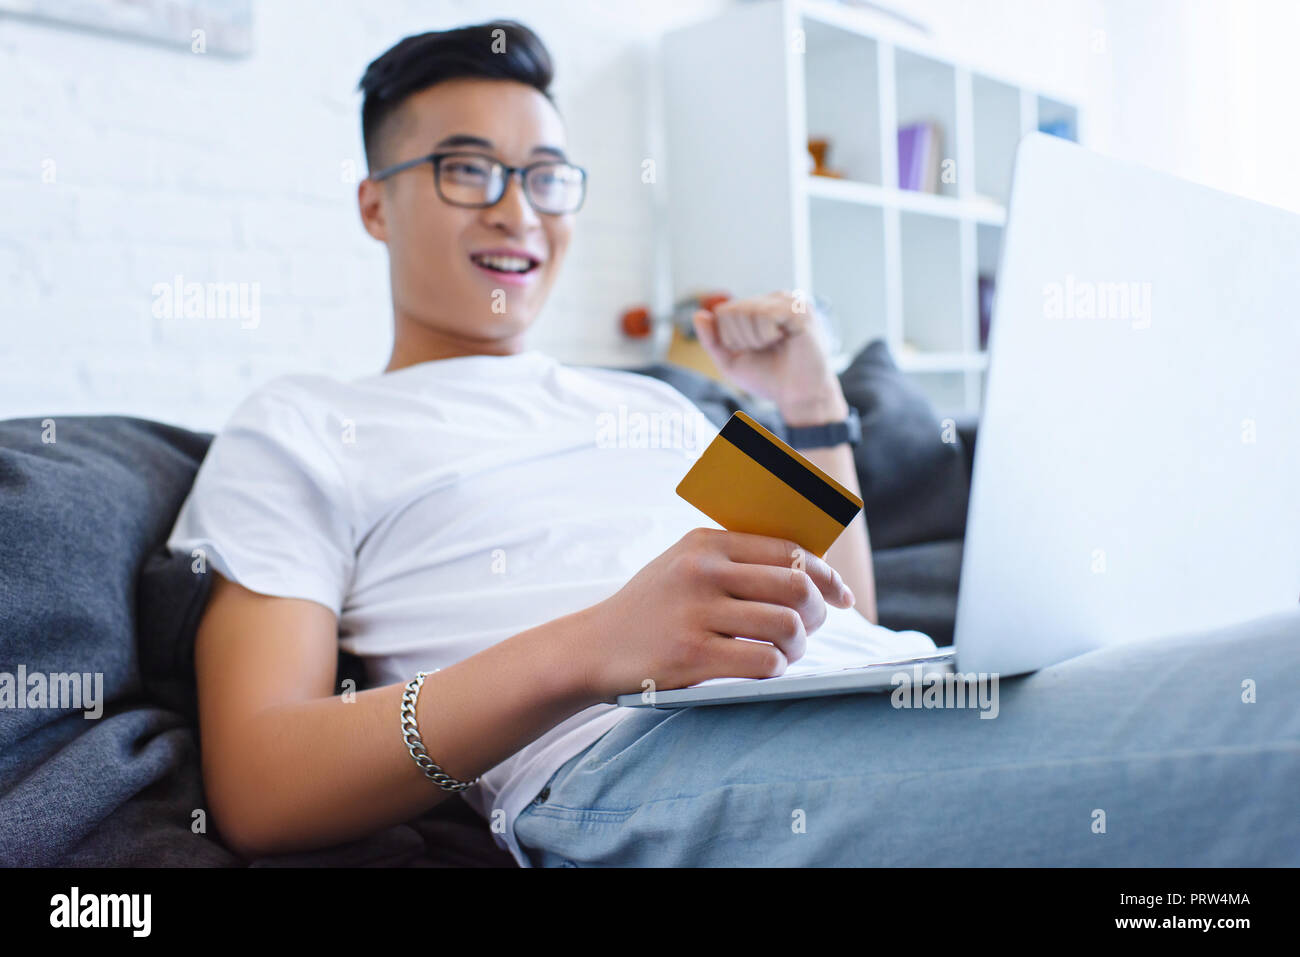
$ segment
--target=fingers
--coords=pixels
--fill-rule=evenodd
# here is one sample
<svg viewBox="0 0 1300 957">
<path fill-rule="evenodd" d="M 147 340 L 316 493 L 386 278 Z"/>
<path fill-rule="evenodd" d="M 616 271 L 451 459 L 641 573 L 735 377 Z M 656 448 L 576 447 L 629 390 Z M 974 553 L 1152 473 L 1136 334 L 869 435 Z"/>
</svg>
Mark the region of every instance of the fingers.
<svg viewBox="0 0 1300 957">
<path fill-rule="evenodd" d="M 851 607 L 855 599 L 837 571 L 821 558 L 803 549 L 793 542 L 768 536 L 726 531 L 718 531 L 720 546 L 724 554 L 734 562 L 782 567 L 807 574 L 827 602 L 842 608 Z"/>
<path fill-rule="evenodd" d="M 734 352 L 764 349 L 803 330 L 807 324 L 806 310 L 797 309 L 793 294 L 777 292 L 767 295 L 723 302 L 713 308 L 712 315 L 716 317 L 718 338 L 722 345 Z"/>
<path fill-rule="evenodd" d="M 760 348 L 764 348 L 784 338 L 785 334 L 784 328 L 777 318 L 766 316 L 761 316 L 756 319 L 754 327 L 760 343 Z"/>
<path fill-rule="evenodd" d="M 688 532 L 673 551 L 667 595 L 686 599 L 682 606 L 691 612 L 683 619 L 670 678 L 680 688 L 716 677 L 765 678 L 784 674 L 789 663 L 804 657 L 809 636 L 827 620 L 827 602 L 847 609 L 854 598 L 832 566 L 787 539 L 700 527 Z"/>
<path fill-rule="evenodd" d="M 734 351 L 748 351 L 756 348 L 756 339 L 752 333 L 750 318 L 732 311 L 717 313 L 721 338 L 724 344 Z"/>
<path fill-rule="evenodd" d="M 715 309 L 721 341 L 728 348 L 734 351 L 762 350 L 781 340 L 786 335 L 784 323 L 786 317 L 777 311 L 742 301 L 736 303 L 723 303 Z"/>
<path fill-rule="evenodd" d="M 810 325 L 810 316 L 806 313 L 793 313 L 782 317 L 778 323 L 779 329 L 782 335 L 791 336 L 804 332 Z"/>
<path fill-rule="evenodd" d="M 809 575 L 802 572 L 770 565 L 729 563 L 718 569 L 716 580 L 726 592 L 743 603 L 765 603 L 772 608 L 781 607 L 792 610 L 798 615 L 805 635 L 815 631 L 827 620 L 826 602 Z M 772 640 L 763 635 L 741 630 L 732 633 L 767 640 Z M 802 655 L 791 655 L 787 649 L 786 657 L 792 662 Z"/>
<path fill-rule="evenodd" d="M 719 325 L 716 316 L 706 310 L 697 310 L 693 317 L 693 323 L 699 340 L 709 354 L 719 365 L 726 366 L 734 359 L 732 351 L 725 346 L 720 337 Z"/>
<path fill-rule="evenodd" d="M 697 675 L 692 676 L 690 683 L 721 677 L 752 678 L 777 677 L 785 672 L 788 662 L 780 648 L 773 644 L 756 641 L 746 641 L 731 637 L 716 636 L 706 641 L 701 652 L 701 664 Z"/>
<path fill-rule="evenodd" d="M 769 643 L 780 649 L 787 663 L 801 659 L 806 651 L 807 634 L 801 617 L 797 611 L 784 605 L 729 599 L 716 607 L 712 629 L 725 637 L 736 636 Z"/>
</svg>

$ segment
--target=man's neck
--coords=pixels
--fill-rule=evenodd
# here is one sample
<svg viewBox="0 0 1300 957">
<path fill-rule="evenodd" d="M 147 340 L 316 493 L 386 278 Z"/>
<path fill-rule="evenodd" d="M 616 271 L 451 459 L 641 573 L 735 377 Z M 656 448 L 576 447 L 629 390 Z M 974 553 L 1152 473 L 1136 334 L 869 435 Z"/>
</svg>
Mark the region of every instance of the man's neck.
<svg viewBox="0 0 1300 957">
<path fill-rule="evenodd" d="M 417 364 L 442 359 L 476 355 L 514 355 L 526 349 L 522 334 L 502 339 L 490 340 L 469 338 L 430 328 L 399 316 L 395 318 L 395 331 L 394 344 L 385 372 L 391 372 Z"/>
</svg>

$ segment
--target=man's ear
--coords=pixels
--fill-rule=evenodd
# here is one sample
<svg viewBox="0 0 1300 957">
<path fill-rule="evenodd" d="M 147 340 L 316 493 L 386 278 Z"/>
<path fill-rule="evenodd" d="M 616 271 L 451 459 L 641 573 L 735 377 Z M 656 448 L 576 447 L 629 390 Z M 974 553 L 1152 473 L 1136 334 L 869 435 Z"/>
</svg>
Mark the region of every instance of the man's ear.
<svg viewBox="0 0 1300 957">
<path fill-rule="evenodd" d="M 365 178 L 358 184 L 358 207 L 364 227 L 373 238 L 382 242 L 387 242 L 387 228 L 382 200 L 383 185 L 369 178 Z"/>
</svg>

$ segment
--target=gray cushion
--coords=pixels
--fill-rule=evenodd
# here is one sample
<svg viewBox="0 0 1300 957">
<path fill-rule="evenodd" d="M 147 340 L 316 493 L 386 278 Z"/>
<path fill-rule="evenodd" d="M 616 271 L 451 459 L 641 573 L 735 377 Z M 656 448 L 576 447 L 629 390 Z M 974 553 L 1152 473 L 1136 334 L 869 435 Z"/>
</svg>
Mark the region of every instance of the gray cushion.
<svg viewBox="0 0 1300 957">
<path fill-rule="evenodd" d="M 970 480 L 969 462 L 961 429 L 946 443 L 942 421 L 920 389 L 899 371 L 883 342 L 876 340 L 863 349 L 839 377 L 847 400 L 857 409 L 862 421 L 863 438 L 854 453 L 873 547 L 883 549 L 923 542 L 959 539 L 964 536 Z"/>
<path fill-rule="evenodd" d="M 25 663 L 30 671 L 104 672 L 106 697 L 112 701 L 140 694 L 145 686 L 136 654 L 137 582 L 142 565 L 166 536 L 208 444 L 208 437 L 157 423 L 119 417 L 59 417 L 48 431 L 37 418 L 0 422 L 0 538 L 6 545 L 0 552 L 0 661 Z M 70 714 L 49 709 L 15 711 L 0 727 L 0 752 L 45 724 L 70 721 Z"/>
<path fill-rule="evenodd" d="M 195 736 L 186 716 L 150 698 L 136 647 L 137 577 L 144 562 L 166 536 L 207 444 L 206 437 L 156 423 L 118 417 L 54 419 L 52 435 L 38 418 L 0 422 L 0 600 L 0 661 L 8 671 L 23 663 L 30 673 L 103 673 L 104 716 L 87 721 L 79 711 L 49 709 L 9 711 L 0 725 L 0 847 L 0 864 L 148 863 L 147 850 L 169 841 L 191 862 L 220 863 L 231 856 L 217 845 L 194 841 L 189 831 L 189 809 L 202 806 Z M 144 818 L 142 810 L 158 799 L 172 801 L 178 813 L 160 817 L 147 839 L 127 823 Z M 125 808 L 136 797 L 143 801 L 134 811 Z"/>
<path fill-rule="evenodd" d="M 882 550 L 872 550 L 877 589 L 878 620 L 883 626 L 896 630 L 918 630 L 930 636 L 938 646 L 950 645 L 953 639 L 963 544 L 960 540 L 921 543 Z"/>
</svg>

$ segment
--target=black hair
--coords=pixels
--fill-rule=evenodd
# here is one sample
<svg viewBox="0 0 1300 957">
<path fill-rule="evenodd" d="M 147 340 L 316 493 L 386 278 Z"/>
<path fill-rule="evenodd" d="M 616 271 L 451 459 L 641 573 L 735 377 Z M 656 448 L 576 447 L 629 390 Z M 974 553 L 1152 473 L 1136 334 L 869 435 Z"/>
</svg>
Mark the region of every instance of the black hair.
<svg viewBox="0 0 1300 957">
<path fill-rule="evenodd" d="M 386 123 L 393 116 L 406 98 L 443 81 L 465 77 L 514 80 L 532 86 L 553 102 L 549 89 L 553 76 L 552 60 L 546 46 L 532 30 L 517 21 L 497 20 L 487 23 L 409 36 L 401 40 L 369 64 L 358 86 L 364 94 L 361 116 L 366 160 L 372 172 L 381 157 Z"/>
</svg>

